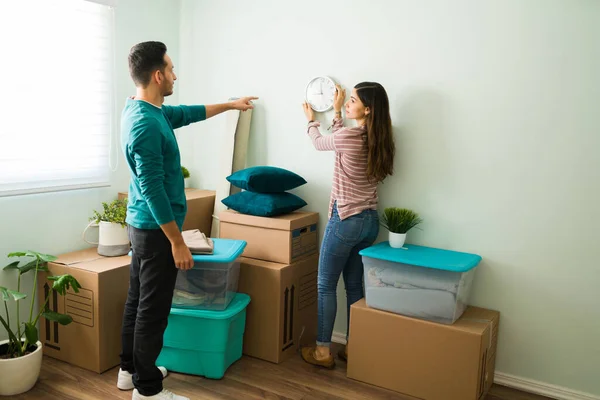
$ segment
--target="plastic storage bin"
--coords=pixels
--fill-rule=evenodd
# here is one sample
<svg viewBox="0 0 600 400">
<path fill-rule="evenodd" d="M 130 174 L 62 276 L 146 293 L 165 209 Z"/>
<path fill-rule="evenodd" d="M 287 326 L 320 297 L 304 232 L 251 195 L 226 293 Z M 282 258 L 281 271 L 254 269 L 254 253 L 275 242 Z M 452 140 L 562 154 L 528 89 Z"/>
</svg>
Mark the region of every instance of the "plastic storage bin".
<svg viewBox="0 0 600 400">
<path fill-rule="evenodd" d="M 173 298 L 172 306 L 179 308 L 190 308 L 208 310 L 225 310 L 237 292 L 239 273 L 239 257 L 247 244 L 244 240 L 221 239 L 212 239 L 214 244 L 213 255 L 193 255 L 194 267 L 189 270 L 179 270 L 177 277 Z"/>
<path fill-rule="evenodd" d="M 383 242 L 360 251 L 364 265 L 365 293 L 366 302 L 369 307 L 417 318 L 448 324 L 453 324 L 463 313 L 467 306 L 475 270 L 482 258 L 478 255 L 413 245 L 405 245 L 405 249 L 390 248 L 389 242 Z"/>
<path fill-rule="evenodd" d="M 163 366 L 171 371 L 202 376 L 213 379 L 219 379 L 223 377 L 228 367 L 241 358 L 242 355 L 246 316 L 246 310 L 251 298 L 247 294 L 237 293 L 226 310 L 218 311 L 172 308 L 170 313 L 167 327 L 164 335 L 163 348 L 157 360 L 157 365 Z"/>
</svg>

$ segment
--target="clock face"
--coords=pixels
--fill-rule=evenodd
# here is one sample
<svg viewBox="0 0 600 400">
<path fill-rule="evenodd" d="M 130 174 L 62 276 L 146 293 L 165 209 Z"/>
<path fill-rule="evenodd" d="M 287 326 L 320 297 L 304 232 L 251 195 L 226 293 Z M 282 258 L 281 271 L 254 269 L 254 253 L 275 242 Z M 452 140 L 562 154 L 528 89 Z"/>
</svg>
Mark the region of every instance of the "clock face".
<svg viewBox="0 0 600 400">
<path fill-rule="evenodd" d="M 306 89 L 306 100 L 310 105 L 312 109 L 318 112 L 323 112 L 329 110 L 333 105 L 335 90 L 336 90 L 334 81 L 327 77 L 316 77 L 309 82 Z"/>
</svg>

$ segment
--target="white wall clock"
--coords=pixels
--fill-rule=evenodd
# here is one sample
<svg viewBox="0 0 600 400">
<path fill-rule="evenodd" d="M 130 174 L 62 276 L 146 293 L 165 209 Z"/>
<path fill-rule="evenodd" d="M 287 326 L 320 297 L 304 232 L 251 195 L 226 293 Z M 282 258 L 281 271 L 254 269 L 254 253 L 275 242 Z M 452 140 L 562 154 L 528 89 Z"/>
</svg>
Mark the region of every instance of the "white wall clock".
<svg viewBox="0 0 600 400">
<path fill-rule="evenodd" d="M 320 76 L 312 79 L 308 84 L 306 88 L 306 94 L 305 92 L 306 101 L 315 112 L 325 112 L 332 108 L 334 100 L 334 95 L 336 90 L 335 83 L 332 79 L 326 76 Z"/>
</svg>

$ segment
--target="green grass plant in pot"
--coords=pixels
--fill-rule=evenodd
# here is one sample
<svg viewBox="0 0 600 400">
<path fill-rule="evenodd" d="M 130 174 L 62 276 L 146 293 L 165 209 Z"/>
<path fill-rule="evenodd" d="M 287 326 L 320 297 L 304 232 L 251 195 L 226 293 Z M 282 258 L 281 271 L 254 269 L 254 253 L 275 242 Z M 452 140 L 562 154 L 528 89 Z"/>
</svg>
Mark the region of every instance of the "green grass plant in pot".
<svg viewBox="0 0 600 400">
<path fill-rule="evenodd" d="M 422 220 L 416 212 L 405 208 L 390 207 L 385 209 L 382 218 L 382 224 L 389 232 L 389 242 L 391 247 L 396 248 L 402 248 L 405 242 L 407 233 L 413 228 L 422 222 Z"/>
<path fill-rule="evenodd" d="M 184 187 L 187 188 L 189 187 L 189 181 L 190 173 L 188 169 L 186 167 L 182 166 L 181 165 L 182 174 L 184 178 Z"/>
<path fill-rule="evenodd" d="M 110 203 L 104 202 L 102 204 L 103 208 L 100 212 L 95 210 L 90 222 L 83 232 L 83 239 L 88 243 L 93 244 L 98 246 L 98 254 L 109 257 L 126 255 L 130 250 L 130 245 L 126 223 L 127 203 L 127 199 L 117 200 Z M 88 229 L 95 226 L 99 228 L 99 242 L 94 242 L 88 241 L 85 236 Z"/>
</svg>

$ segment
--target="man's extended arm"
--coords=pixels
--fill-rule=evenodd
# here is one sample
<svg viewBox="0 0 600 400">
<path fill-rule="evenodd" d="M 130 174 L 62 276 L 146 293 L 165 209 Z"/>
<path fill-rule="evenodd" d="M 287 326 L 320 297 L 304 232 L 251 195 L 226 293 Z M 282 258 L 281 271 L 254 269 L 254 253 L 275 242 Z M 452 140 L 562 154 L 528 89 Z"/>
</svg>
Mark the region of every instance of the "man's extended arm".
<svg viewBox="0 0 600 400">
<path fill-rule="evenodd" d="M 259 98 L 250 96 L 238 99 L 225 103 L 209 105 L 206 106 L 206 117 L 207 119 L 226 111 L 232 110 L 236 110 L 245 111 L 254 108 L 251 101 Z"/>
<path fill-rule="evenodd" d="M 162 108 L 164 113 L 171 123 L 173 129 L 176 129 L 197 122 L 205 120 L 207 117 L 207 108 L 203 105 L 195 105 L 189 106 L 185 105 L 173 106 L 163 105 Z"/>
<path fill-rule="evenodd" d="M 162 108 L 166 116 L 169 120 L 174 130 L 184 126 L 207 119 L 230 110 L 237 110 L 244 111 L 253 108 L 251 101 L 259 98 L 256 97 L 244 97 L 239 99 L 224 103 L 208 105 L 190 105 L 192 106 L 183 105 L 175 106 L 163 105 Z"/>
</svg>

